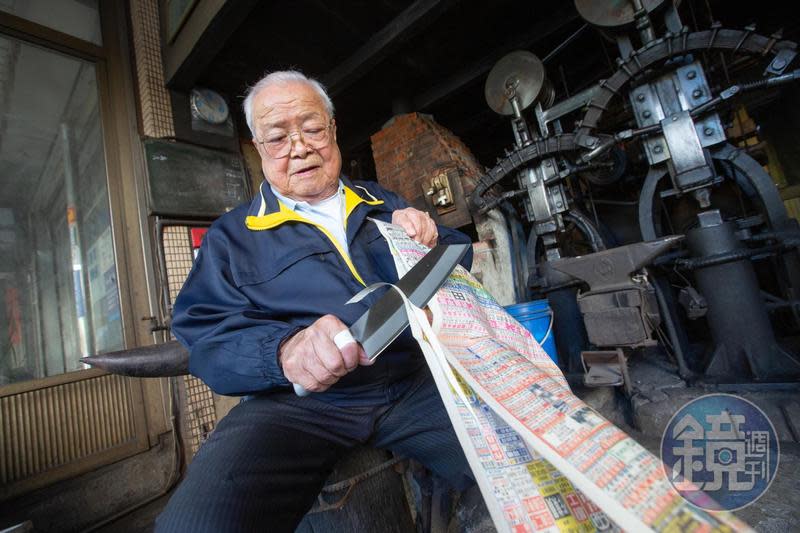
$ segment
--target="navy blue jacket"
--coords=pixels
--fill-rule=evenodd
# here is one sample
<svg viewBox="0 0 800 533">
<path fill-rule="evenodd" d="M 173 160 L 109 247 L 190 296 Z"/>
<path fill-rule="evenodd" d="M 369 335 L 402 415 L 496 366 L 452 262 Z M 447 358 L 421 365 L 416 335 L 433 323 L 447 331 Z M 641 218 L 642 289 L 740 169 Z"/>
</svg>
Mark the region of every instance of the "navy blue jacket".
<svg viewBox="0 0 800 533">
<path fill-rule="evenodd" d="M 190 372 L 201 379 L 216 393 L 231 395 L 253 394 L 291 386 L 278 364 L 277 351 L 282 340 L 326 314 L 333 314 L 349 326 L 385 291 L 380 289 L 357 304 L 344 305 L 348 299 L 367 285 L 381 281 L 396 282 L 398 278 L 386 241 L 368 217 L 390 222 L 393 211 L 409 206 L 404 200 L 373 182 L 351 182 L 343 178 L 346 215 L 346 229 L 350 258 L 339 250 L 323 228 L 302 217 L 279 202 L 266 183 L 250 205 L 243 205 L 217 219 L 206 235 L 192 270 L 175 302 L 172 327 L 173 333 L 190 351 Z M 359 367 L 341 379 L 327 391 L 315 394 L 315 398 L 343 405 L 377 404 L 390 401 L 399 394 L 402 381 L 425 363 L 418 346 L 407 330 L 371 366 Z M 445 244 L 471 242 L 467 236 L 457 231 L 439 226 L 439 242 Z M 462 263 L 468 269 L 472 259 L 470 250 Z"/>
</svg>

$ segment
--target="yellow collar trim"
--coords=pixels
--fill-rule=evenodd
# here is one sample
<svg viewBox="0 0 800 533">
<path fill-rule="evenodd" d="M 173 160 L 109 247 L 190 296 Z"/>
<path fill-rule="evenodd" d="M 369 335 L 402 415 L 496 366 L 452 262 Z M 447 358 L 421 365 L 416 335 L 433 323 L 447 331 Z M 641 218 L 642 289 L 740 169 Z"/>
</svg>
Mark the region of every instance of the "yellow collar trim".
<svg viewBox="0 0 800 533">
<path fill-rule="evenodd" d="M 258 231 L 272 229 L 286 222 L 292 221 L 305 223 L 316 227 L 329 239 L 345 262 L 354 278 L 361 284 L 366 286 L 365 282 L 357 271 L 349 256 L 334 236 L 323 226 L 303 217 L 289 208 L 278 199 L 279 211 L 265 215 L 257 216 L 246 216 L 245 225 L 251 230 Z M 364 199 L 345 185 L 344 189 L 345 197 L 345 227 L 349 216 L 359 204 L 364 203 L 371 205 L 379 205 L 385 203 L 373 196 L 365 189 L 360 187 L 371 199 Z"/>
<path fill-rule="evenodd" d="M 255 231 L 272 229 L 286 222 L 291 221 L 308 222 L 306 219 L 287 207 L 284 203 L 278 200 L 279 207 L 279 211 L 274 213 L 258 216 L 246 216 L 245 223 L 248 228 Z"/>
<path fill-rule="evenodd" d="M 365 203 L 368 205 L 380 205 L 384 203 L 384 201 L 378 199 L 373 196 L 363 187 L 357 187 L 362 191 L 369 196 L 369 199 L 364 199 L 347 186 L 344 186 L 345 202 L 345 221 L 356 207 L 361 203 Z"/>
<path fill-rule="evenodd" d="M 293 221 L 309 223 L 311 222 L 287 207 L 284 203 L 278 200 L 279 207 L 279 211 L 274 213 L 258 216 L 251 215 L 246 217 L 245 223 L 248 228 L 255 231 L 272 229 L 286 222 Z M 369 198 L 365 199 L 348 187 L 344 185 L 345 205 L 345 224 L 350 215 L 360 203 L 365 203 L 368 205 L 380 205 L 385 202 L 372 196 L 364 187 L 359 187 Z"/>
</svg>

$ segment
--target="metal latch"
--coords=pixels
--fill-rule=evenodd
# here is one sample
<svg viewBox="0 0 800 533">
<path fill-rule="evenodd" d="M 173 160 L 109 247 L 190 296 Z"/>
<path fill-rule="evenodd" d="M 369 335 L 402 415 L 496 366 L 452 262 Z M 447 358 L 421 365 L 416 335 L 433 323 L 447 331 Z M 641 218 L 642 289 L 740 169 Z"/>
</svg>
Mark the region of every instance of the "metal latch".
<svg viewBox="0 0 800 533">
<path fill-rule="evenodd" d="M 702 317 L 707 314 L 707 303 L 705 299 L 697 290 L 690 286 L 687 286 L 680 289 L 678 296 L 678 301 L 684 308 L 687 314 L 687 319 L 694 320 Z"/>
<path fill-rule="evenodd" d="M 160 321 L 158 317 L 152 316 L 145 317 L 141 317 L 142 321 L 150 321 L 150 332 L 153 333 L 160 331 L 169 331 L 171 328 L 171 326 Z"/>
<path fill-rule="evenodd" d="M 450 185 L 448 174 L 446 171 L 442 171 L 431 179 L 430 185 L 424 193 L 431 198 L 433 204 L 438 208 L 443 208 L 453 206 L 454 204 L 453 194 Z"/>
</svg>

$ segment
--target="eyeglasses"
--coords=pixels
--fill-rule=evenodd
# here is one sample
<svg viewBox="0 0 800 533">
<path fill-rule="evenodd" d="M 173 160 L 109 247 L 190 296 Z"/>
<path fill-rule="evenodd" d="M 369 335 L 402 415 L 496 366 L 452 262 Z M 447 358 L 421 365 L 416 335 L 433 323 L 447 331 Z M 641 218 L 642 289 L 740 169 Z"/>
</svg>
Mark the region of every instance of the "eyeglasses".
<svg viewBox="0 0 800 533">
<path fill-rule="evenodd" d="M 290 154 L 295 138 L 298 140 L 302 139 L 304 145 L 314 150 L 318 150 L 327 147 L 331 140 L 331 132 L 334 122 L 332 118 L 327 125 L 317 124 L 308 124 L 303 126 L 300 130 L 286 133 L 277 132 L 268 134 L 267 138 L 257 142 L 263 146 L 271 158 L 278 159 L 285 158 Z"/>
</svg>

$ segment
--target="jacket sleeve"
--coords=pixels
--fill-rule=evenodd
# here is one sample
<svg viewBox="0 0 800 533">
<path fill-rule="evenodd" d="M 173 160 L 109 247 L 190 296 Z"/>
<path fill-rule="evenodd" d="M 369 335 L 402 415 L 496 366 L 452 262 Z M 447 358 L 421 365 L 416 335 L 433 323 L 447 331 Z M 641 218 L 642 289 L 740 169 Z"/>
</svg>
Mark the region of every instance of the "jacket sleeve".
<svg viewBox="0 0 800 533">
<path fill-rule="evenodd" d="M 395 193 L 386 189 L 374 182 L 359 182 L 368 188 L 373 195 L 383 199 L 387 206 L 393 211 L 406 208 L 411 206 L 401 197 Z M 468 244 L 472 242 L 470 237 L 459 231 L 437 223 L 440 244 Z M 473 257 L 473 250 L 471 246 L 460 263 L 468 271 L 471 269 Z"/>
<path fill-rule="evenodd" d="M 237 287 L 233 280 L 225 246 L 213 228 L 207 234 L 193 268 L 174 304 L 172 327 L 173 335 L 190 350 L 189 367 L 190 373 L 200 378 L 217 394 L 242 395 L 290 385 L 278 363 L 277 354 L 281 341 L 301 329 L 271 317 L 266 311 L 256 307 Z"/>
</svg>

